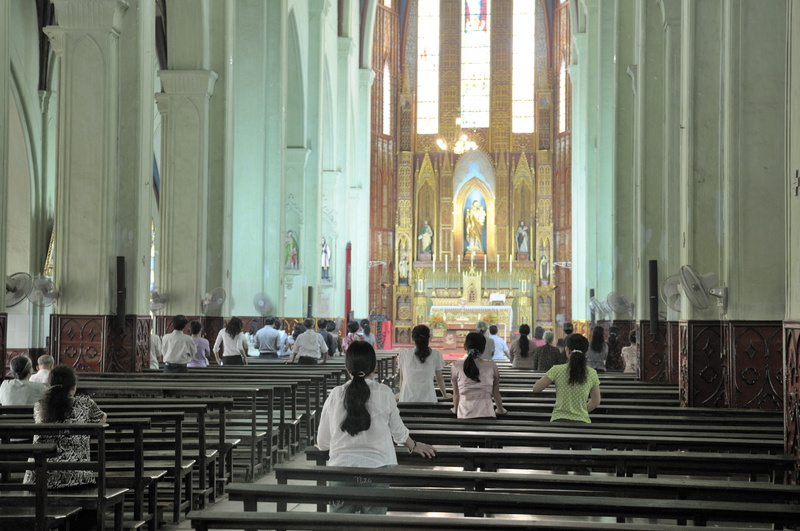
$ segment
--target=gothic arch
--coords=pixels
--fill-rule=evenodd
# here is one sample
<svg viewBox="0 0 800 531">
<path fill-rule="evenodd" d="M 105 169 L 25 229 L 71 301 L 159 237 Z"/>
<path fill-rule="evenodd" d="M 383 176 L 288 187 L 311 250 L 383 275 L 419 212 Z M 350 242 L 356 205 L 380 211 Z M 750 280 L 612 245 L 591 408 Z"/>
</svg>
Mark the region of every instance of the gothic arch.
<svg viewBox="0 0 800 531">
<path fill-rule="evenodd" d="M 486 251 L 487 257 L 493 257 L 496 252 L 496 230 L 495 226 L 496 212 L 496 179 L 494 167 L 488 156 L 482 150 L 474 150 L 460 156 L 453 173 L 453 190 L 454 196 L 453 219 L 453 256 L 463 255 L 465 251 L 464 238 L 464 204 L 472 190 L 477 190 L 485 199 L 487 212 L 485 225 L 486 233 Z"/>
</svg>

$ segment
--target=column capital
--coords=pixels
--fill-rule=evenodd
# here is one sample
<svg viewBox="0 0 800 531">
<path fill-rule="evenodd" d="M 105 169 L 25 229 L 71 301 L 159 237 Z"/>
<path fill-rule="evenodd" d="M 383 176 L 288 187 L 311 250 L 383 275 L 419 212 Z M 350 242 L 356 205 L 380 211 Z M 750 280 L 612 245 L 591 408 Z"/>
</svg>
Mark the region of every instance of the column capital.
<svg viewBox="0 0 800 531">
<path fill-rule="evenodd" d="M 312 17 L 321 15 L 323 18 L 327 16 L 330 10 L 330 0 L 310 0 L 309 5 L 309 13 Z"/>
<path fill-rule="evenodd" d="M 349 37 L 338 37 L 338 45 L 339 59 L 342 61 L 346 61 L 350 59 L 353 55 L 355 51 L 355 43 L 353 39 Z"/>
<path fill-rule="evenodd" d="M 54 94 L 52 91 L 39 91 L 39 98 L 40 110 L 42 115 L 46 116 L 52 111 L 51 107 L 52 101 Z"/>
<path fill-rule="evenodd" d="M 76 29 L 85 31 L 112 28 L 118 32 L 121 26 L 121 16 L 129 8 L 128 0 L 54 0 L 53 3 L 55 7 L 58 26 L 63 29 Z"/>
<path fill-rule="evenodd" d="M 161 81 L 164 93 L 170 96 L 205 96 L 210 98 L 213 94 L 213 90 L 218 76 L 215 72 L 208 70 L 159 70 L 158 75 Z"/>
<path fill-rule="evenodd" d="M 359 69 L 359 83 L 362 88 L 367 88 L 371 87 L 375 76 L 375 73 L 373 69 Z"/>
</svg>

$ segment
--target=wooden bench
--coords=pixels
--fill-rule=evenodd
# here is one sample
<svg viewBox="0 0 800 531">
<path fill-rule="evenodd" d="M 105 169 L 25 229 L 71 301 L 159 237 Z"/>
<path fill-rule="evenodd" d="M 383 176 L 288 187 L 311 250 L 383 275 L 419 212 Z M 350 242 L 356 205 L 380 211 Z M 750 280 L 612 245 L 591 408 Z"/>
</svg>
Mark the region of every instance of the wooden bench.
<svg viewBox="0 0 800 531">
<path fill-rule="evenodd" d="M 0 419 L 0 442 L 6 444 L 13 440 L 27 439 L 36 436 L 56 435 L 68 428 L 71 435 L 87 435 L 95 442 L 94 453 L 96 460 L 77 462 L 48 462 L 48 470 L 89 470 L 96 473 L 96 486 L 76 487 L 58 491 L 51 491 L 50 500 L 53 506 L 79 507 L 97 511 L 97 528 L 102 531 L 106 528 L 105 519 L 107 510 L 111 509 L 114 513 L 114 530 L 121 531 L 123 524 L 123 503 L 127 488 L 108 488 L 106 481 L 105 442 L 105 424 L 81 424 L 45 423 L 36 424 L 7 422 Z"/>
<path fill-rule="evenodd" d="M 4 529 L 31 529 L 42 531 L 63 526 L 78 514 L 80 507 L 65 507 L 49 508 L 46 482 L 47 472 L 47 458 L 58 456 L 55 443 L 21 444 L 0 444 L 0 471 L 2 478 L 0 485 L 0 518 Z M 22 473 L 30 469 L 34 470 L 36 477 L 35 485 L 31 486 L 35 499 L 34 507 L 30 507 L 30 495 L 26 492 L 24 496 L 16 496 L 6 488 L 19 489 L 19 485 L 9 485 L 10 473 Z"/>
<path fill-rule="evenodd" d="M 469 470 L 495 471 L 499 469 L 532 469 L 549 470 L 555 466 L 582 466 L 611 471 L 618 476 L 632 476 L 636 474 L 645 474 L 652 479 L 667 474 L 692 475 L 708 475 L 734 477 L 743 476 L 755 482 L 759 477 L 765 477 L 774 483 L 786 483 L 790 471 L 794 469 L 795 461 L 792 456 L 782 455 L 705 452 L 684 452 L 639 450 L 625 451 L 603 450 L 554 450 L 534 448 L 463 448 L 441 447 L 437 449 L 435 458 L 426 460 L 417 455 L 409 455 L 405 448 L 398 447 L 396 455 L 399 464 L 418 466 L 453 466 Z M 321 466 L 327 462 L 328 453 L 315 448 L 306 448 L 307 459 Z"/>
<path fill-rule="evenodd" d="M 800 519 L 800 505 L 792 504 L 636 498 L 627 498 L 620 504 L 620 497 L 613 497 L 571 494 L 570 496 L 513 492 L 458 491 L 430 489 L 332 487 L 285 485 L 261 485 L 232 483 L 227 488 L 230 500 L 242 500 L 245 511 L 256 511 L 258 502 L 317 504 L 321 500 L 333 500 L 346 504 L 387 507 L 391 510 L 415 512 L 425 511 L 458 512 L 468 516 L 507 514 L 553 515 L 562 516 L 612 516 L 623 522 L 628 518 L 651 518 L 693 521 L 694 525 L 704 526 L 710 521 L 753 523 L 769 523 L 779 530 L 784 526 L 796 524 Z"/>
<path fill-rule="evenodd" d="M 239 512 L 197 511 L 187 515 L 195 530 L 200 531 L 231 529 L 290 529 L 298 531 L 349 531 L 354 530 L 373 531 L 377 529 L 384 531 L 536 531 L 546 530 L 567 531 L 686 531 L 686 526 L 641 523 L 631 524 L 604 523 L 593 521 L 578 522 L 568 521 L 490 518 L 395 515 L 375 515 L 298 512 Z M 752 531 L 751 528 L 722 527 L 716 526 L 714 531 Z"/>
</svg>

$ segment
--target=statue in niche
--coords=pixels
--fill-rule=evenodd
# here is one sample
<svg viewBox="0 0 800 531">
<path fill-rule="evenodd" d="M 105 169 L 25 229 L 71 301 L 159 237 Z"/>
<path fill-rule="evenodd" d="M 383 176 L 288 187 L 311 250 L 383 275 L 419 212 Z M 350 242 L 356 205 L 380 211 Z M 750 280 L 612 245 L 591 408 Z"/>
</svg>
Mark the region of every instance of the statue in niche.
<svg viewBox="0 0 800 531">
<path fill-rule="evenodd" d="M 284 257 L 285 269 L 288 270 L 294 271 L 299 269 L 298 246 L 293 230 L 288 230 L 284 240 L 284 251 L 285 249 Z"/>
<path fill-rule="evenodd" d="M 516 233 L 517 252 L 521 254 L 525 254 L 529 253 L 529 230 L 524 221 L 520 221 Z"/>
<path fill-rule="evenodd" d="M 420 230 L 418 238 L 420 242 L 419 248 L 420 260 L 429 259 L 432 252 L 433 235 L 433 231 L 427 219 L 425 220 Z M 424 257 L 423 255 L 429 255 Z"/>
<path fill-rule="evenodd" d="M 330 248 L 326 242 L 324 236 L 321 240 L 321 253 L 320 257 L 321 273 L 321 280 L 329 282 L 331 281 L 329 274 L 331 252 Z"/>
<path fill-rule="evenodd" d="M 550 273 L 549 262 L 545 254 L 542 254 L 540 260 L 539 267 L 540 271 L 540 280 L 543 285 L 549 283 L 550 277 Z"/>
<path fill-rule="evenodd" d="M 407 256 L 407 253 L 404 249 L 401 253 L 400 258 L 398 264 L 398 273 L 399 285 L 407 286 L 409 282 L 408 280 L 409 276 L 409 264 Z"/>
<path fill-rule="evenodd" d="M 467 247 L 466 251 L 482 252 L 484 251 L 482 239 L 484 225 L 486 218 L 486 212 L 483 206 L 478 200 L 474 200 L 471 207 L 466 212 L 465 221 L 466 227 Z"/>
</svg>

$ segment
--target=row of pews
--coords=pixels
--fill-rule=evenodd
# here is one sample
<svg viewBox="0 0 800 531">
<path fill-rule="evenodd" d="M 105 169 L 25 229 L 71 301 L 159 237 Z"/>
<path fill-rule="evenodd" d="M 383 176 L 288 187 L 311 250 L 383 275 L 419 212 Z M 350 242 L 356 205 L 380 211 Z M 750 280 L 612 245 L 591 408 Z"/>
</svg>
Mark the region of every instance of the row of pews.
<svg viewBox="0 0 800 531">
<path fill-rule="evenodd" d="M 242 512 L 199 510 L 188 514 L 194 529 L 280 529 L 313 530 L 399 529 L 410 530 L 570 529 L 659 530 L 684 529 L 687 524 L 728 529 L 795 527 L 800 520 L 800 489 L 789 480 L 797 475 L 797 462 L 784 453 L 782 412 L 772 411 L 689 409 L 678 406 L 676 385 L 638 382 L 625 375 L 608 374 L 601 377 L 603 404 L 592 414 L 593 424 L 584 426 L 550 424 L 549 420 L 555 397 L 552 389 L 535 396 L 529 390 L 540 375 L 501 367 L 501 391 L 509 414 L 497 419 L 458 420 L 450 411 L 451 403 L 400 405 L 401 414 L 414 438 L 437 446 L 437 457 L 428 461 L 398 448 L 398 467 L 378 469 L 325 467 L 327 455 L 309 445 L 305 451 L 308 464 L 282 463 L 275 467 L 277 485 L 234 482 L 225 486 L 229 500 L 242 502 Z M 390 508 L 387 516 L 336 514 L 326 513 L 328 501 Z M 553 467 L 591 468 L 591 475 L 553 474 Z M 389 488 L 329 487 L 331 481 L 383 485 Z M 588 450 L 550 450 L 551 443 L 588 445 Z M 301 503 L 313 510 L 286 510 Z M 275 511 L 263 510 L 274 502 Z"/>
<path fill-rule="evenodd" d="M 192 369 L 188 374 L 164 374 L 158 370 L 132 374 L 106 373 L 80 373 L 77 393 L 90 395 L 107 414 L 106 424 L 70 425 L 69 431 L 90 437 L 93 461 L 74 464 L 51 463 L 45 460 L 55 454 L 52 445 L 30 444 L 34 434 L 63 431 L 64 424 L 33 424 L 32 406 L 0 406 L 0 529 L 75 529 L 75 518 L 81 509 L 97 511 L 96 529 L 159 529 L 164 522 L 179 523 L 189 511 L 211 507 L 233 481 L 252 482 L 315 441 L 317 418 L 329 390 L 345 380 L 342 361 L 314 367 L 254 364 L 246 367 Z M 48 469 L 69 468 L 94 471 L 98 484 L 81 488 L 47 491 L 43 480 Z M 36 466 L 37 485 L 22 485 L 23 472 Z M 387 372 L 393 371 L 393 356 L 384 356 L 381 364 Z"/>
</svg>

